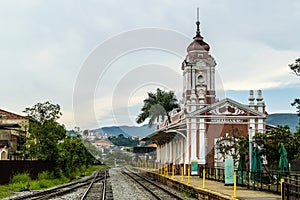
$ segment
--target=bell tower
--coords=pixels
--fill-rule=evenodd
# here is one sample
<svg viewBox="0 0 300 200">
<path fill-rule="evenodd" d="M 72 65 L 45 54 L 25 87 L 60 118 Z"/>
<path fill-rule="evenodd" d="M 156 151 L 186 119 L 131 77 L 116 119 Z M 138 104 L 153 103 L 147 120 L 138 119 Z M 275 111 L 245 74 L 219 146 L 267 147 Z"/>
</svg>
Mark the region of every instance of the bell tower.
<svg viewBox="0 0 300 200">
<path fill-rule="evenodd" d="M 183 76 L 183 104 L 187 105 L 188 104 L 200 105 L 200 107 L 215 103 L 216 99 L 215 88 L 215 69 L 216 63 L 214 58 L 209 54 L 210 46 L 203 39 L 200 33 L 199 10 L 196 23 L 196 34 L 194 38 L 192 43 L 187 47 L 187 55 L 185 59 L 182 64 Z M 192 111 L 193 109 L 189 110 Z"/>
</svg>

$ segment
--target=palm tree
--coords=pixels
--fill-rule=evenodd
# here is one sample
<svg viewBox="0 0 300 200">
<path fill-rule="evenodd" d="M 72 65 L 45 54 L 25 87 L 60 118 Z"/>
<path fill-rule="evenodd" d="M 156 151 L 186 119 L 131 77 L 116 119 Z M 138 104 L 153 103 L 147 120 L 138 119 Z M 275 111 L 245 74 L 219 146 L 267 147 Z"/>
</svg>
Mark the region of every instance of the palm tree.
<svg viewBox="0 0 300 200">
<path fill-rule="evenodd" d="M 294 71 L 297 76 L 300 76 L 300 58 L 298 58 L 294 61 L 296 62 L 292 64 L 289 64 L 290 69 Z M 300 116 L 300 99 L 298 98 L 297 97 L 291 105 L 296 107 L 298 114 L 299 118 Z"/>
<path fill-rule="evenodd" d="M 289 64 L 290 69 L 294 71 L 297 76 L 300 76 L 300 58 L 299 58 L 295 60 L 295 63 L 291 64 Z"/>
<path fill-rule="evenodd" d="M 157 88 L 157 89 L 156 93 L 148 92 L 148 96 L 149 97 L 144 100 L 144 104 L 141 110 L 142 111 L 138 116 L 136 120 L 136 122 L 140 124 L 140 123 L 144 122 L 147 118 L 150 118 L 148 123 L 148 127 L 152 127 L 153 123 L 158 120 L 160 116 L 163 118 L 166 116 L 168 117 L 168 120 L 171 124 L 171 120 L 169 114 L 167 113 L 171 111 L 175 108 L 179 108 L 175 94 L 171 91 L 167 92 Z"/>
</svg>

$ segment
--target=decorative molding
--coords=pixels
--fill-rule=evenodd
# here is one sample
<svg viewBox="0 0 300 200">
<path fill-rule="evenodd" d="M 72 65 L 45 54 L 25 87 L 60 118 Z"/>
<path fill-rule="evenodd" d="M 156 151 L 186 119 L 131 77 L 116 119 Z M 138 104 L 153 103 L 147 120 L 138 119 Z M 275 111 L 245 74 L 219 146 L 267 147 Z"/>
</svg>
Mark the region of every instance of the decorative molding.
<svg viewBox="0 0 300 200">
<path fill-rule="evenodd" d="M 225 104 L 221 105 L 210 111 L 208 112 L 215 115 L 222 115 L 226 114 L 225 115 L 229 114 L 232 115 L 236 115 L 245 114 L 245 111 L 240 109 L 236 106 L 228 102 L 225 102 Z"/>
</svg>

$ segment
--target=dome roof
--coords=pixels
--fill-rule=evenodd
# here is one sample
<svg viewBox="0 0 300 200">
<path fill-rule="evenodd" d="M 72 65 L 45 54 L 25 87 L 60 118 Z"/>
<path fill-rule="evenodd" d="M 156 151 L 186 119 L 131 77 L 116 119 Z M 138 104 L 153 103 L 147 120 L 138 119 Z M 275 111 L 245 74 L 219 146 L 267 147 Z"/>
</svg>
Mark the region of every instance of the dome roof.
<svg viewBox="0 0 300 200">
<path fill-rule="evenodd" d="M 188 46 L 187 50 L 188 52 L 196 50 L 204 50 L 209 51 L 210 49 L 209 43 L 208 45 L 206 42 L 204 42 L 202 37 L 201 37 L 202 39 L 197 39 L 197 37 L 195 37 L 193 42 Z"/>
<path fill-rule="evenodd" d="M 196 22 L 197 28 L 196 35 L 193 39 L 195 40 L 188 46 L 187 51 L 188 52 L 196 50 L 204 50 L 209 51 L 210 49 L 209 43 L 208 45 L 207 43 L 203 41 L 203 37 L 200 35 L 200 31 L 199 27 L 200 23 L 199 21 Z"/>
</svg>

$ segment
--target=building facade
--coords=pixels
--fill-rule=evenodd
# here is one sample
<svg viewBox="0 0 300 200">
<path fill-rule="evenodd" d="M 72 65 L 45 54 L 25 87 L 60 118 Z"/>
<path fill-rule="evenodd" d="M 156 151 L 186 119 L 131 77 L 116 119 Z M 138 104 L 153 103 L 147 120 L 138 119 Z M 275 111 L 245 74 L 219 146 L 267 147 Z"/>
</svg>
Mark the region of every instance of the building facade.
<svg viewBox="0 0 300 200">
<path fill-rule="evenodd" d="M 18 144 L 20 144 L 22 140 L 22 138 L 25 138 L 27 129 L 28 129 L 29 121 L 26 117 L 16 114 L 3 110 L 0 109 L 0 160 L 17 160 L 21 158 L 22 157 L 21 153 L 18 148 Z"/>
<path fill-rule="evenodd" d="M 265 132 L 266 126 L 265 121 L 266 117 L 265 104 L 263 100 L 261 89 L 257 91 L 256 98 L 253 90 L 250 91 L 247 105 L 242 104 L 229 98 L 219 100 L 216 96 L 216 80 L 215 76 L 216 60 L 209 54 L 210 46 L 204 40 L 200 33 L 200 22 L 196 21 L 197 27 L 196 34 L 192 42 L 187 48 L 187 55 L 182 64 L 183 82 L 182 100 L 180 102 L 180 108 L 170 112 L 171 120 L 170 124 L 167 119 L 161 119 L 155 132 L 143 139 L 157 144 L 157 164 L 164 164 L 182 166 L 185 168 L 185 173 L 187 173 L 187 169 L 192 162 L 197 162 L 199 166 L 203 165 L 216 166 L 222 166 L 223 161 L 216 149 L 216 141 L 221 137 L 232 134 L 236 129 L 243 136 L 249 136 L 250 141 L 256 132 Z"/>
</svg>

